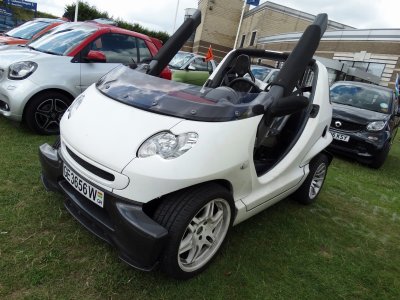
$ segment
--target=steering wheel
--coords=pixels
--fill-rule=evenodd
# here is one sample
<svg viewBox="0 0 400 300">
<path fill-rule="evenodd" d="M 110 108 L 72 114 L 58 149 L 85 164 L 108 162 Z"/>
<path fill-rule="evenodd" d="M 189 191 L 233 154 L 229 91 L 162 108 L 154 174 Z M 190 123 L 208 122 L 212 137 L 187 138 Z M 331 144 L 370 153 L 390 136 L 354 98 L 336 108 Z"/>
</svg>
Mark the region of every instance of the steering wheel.
<svg viewBox="0 0 400 300">
<path fill-rule="evenodd" d="M 229 82 L 228 87 L 230 87 L 236 91 L 241 92 L 252 92 L 250 91 L 257 92 L 261 92 L 261 89 L 252 81 L 242 77 L 238 77 Z"/>
</svg>

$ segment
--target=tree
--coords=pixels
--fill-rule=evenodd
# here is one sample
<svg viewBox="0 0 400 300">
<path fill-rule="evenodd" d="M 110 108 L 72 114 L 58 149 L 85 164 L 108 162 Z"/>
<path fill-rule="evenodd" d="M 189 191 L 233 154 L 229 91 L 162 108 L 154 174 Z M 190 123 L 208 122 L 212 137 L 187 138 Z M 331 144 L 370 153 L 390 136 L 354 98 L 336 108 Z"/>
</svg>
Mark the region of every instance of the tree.
<svg viewBox="0 0 400 300">
<path fill-rule="evenodd" d="M 137 23 L 133 24 L 117 18 L 116 22 L 118 27 L 133 31 L 147 35 L 159 39 L 165 43 L 169 37 L 168 33 L 159 31 L 155 31 L 147 29 Z M 81 21 L 91 20 L 99 18 L 104 18 L 111 19 L 107 12 L 102 12 L 98 10 L 95 6 L 92 6 L 86 2 L 79 2 L 78 20 Z M 66 5 L 65 10 L 63 17 L 67 17 L 70 21 L 74 19 L 75 12 L 75 8 L 76 4 Z"/>
</svg>

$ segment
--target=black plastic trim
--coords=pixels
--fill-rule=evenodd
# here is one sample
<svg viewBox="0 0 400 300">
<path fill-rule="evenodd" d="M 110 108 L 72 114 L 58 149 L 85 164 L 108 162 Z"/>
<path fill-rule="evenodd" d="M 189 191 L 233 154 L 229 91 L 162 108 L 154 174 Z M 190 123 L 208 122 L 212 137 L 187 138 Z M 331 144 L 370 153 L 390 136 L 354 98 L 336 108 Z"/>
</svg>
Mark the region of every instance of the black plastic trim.
<svg viewBox="0 0 400 300">
<path fill-rule="evenodd" d="M 99 168 L 94 166 L 82 159 L 66 146 L 66 149 L 69 155 L 80 165 L 84 168 L 99 177 L 109 181 L 114 181 L 116 177 L 112 174 Z"/>
</svg>

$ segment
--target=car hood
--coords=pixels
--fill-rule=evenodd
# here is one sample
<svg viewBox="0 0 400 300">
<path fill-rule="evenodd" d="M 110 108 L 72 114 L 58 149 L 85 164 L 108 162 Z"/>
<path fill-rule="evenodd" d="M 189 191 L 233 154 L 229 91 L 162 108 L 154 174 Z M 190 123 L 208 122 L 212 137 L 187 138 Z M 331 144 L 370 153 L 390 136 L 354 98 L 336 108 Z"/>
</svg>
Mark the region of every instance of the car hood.
<svg viewBox="0 0 400 300">
<path fill-rule="evenodd" d="M 333 104 L 333 119 L 337 118 L 343 120 L 363 125 L 369 124 L 372 121 L 376 121 L 380 120 L 385 121 L 390 117 L 386 114 L 385 114 L 368 110 L 350 106 L 335 103 L 331 103 Z"/>
<path fill-rule="evenodd" d="M 13 44 L 26 44 L 27 40 L 18 38 L 16 38 L 9 36 L 0 36 L 0 43 Z"/>
<path fill-rule="evenodd" d="M 7 67 L 16 62 L 24 61 L 29 60 L 36 59 L 42 56 L 46 56 L 50 55 L 36 51 L 23 47 L 19 48 L 14 48 L 14 47 L 11 49 L 9 48 L 0 52 L 0 65 L 3 67 Z"/>
<path fill-rule="evenodd" d="M 149 112 L 136 108 L 130 106 L 114 100 L 104 95 L 96 89 L 94 84 L 83 93 L 84 97 L 79 107 L 76 103 L 71 105 L 71 110 L 66 112 L 61 121 L 60 127 L 62 139 L 76 151 L 92 160 L 117 172 L 121 172 L 130 161 L 136 157 L 137 150 L 143 142 L 153 135 L 161 131 L 169 130 L 182 121 L 182 119 Z"/>
</svg>

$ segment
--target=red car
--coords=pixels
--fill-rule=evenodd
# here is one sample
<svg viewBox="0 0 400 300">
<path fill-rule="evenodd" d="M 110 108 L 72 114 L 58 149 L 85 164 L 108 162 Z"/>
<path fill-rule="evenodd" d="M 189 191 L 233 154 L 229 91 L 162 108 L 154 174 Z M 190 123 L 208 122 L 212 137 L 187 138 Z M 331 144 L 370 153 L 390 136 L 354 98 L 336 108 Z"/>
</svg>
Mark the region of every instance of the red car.
<svg viewBox="0 0 400 300">
<path fill-rule="evenodd" d="M 1 36 L 0 37 L 0 46 L 9 45 L 21 45 L 26 44 L 29 40 L 34 39 L 39 36 L 43 34 L 53 28 L 61 24 L 65 23 L 65 21 L 58 19 L 38 18 L 31 21 L 29 21 L 19 26 L 8 31 Z"/>
</svg>

